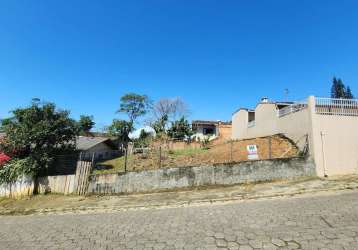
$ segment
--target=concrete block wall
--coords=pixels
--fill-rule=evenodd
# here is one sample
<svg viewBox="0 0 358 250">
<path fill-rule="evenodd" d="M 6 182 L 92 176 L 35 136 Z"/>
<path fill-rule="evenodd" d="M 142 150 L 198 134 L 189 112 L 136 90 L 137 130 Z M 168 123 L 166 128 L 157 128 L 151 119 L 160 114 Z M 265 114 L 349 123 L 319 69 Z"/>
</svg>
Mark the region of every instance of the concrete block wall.
<svg viewBox="0 0 358 250">
<path fill-rule="evenodd" d="M 122 174 L 94 175 L 90 181 L 88 192 L 94 194 L 114 194 L 125 193 L 148 192 L 163 190 L 212 185 L 227 185 L 240 184 L 252 182 L 269 181 L 281 179 L 290 179 L 303 176 L 315 176 L 315 168 L 314 164 L 310 159 L 302 158 L 291 158 L 289 159 L 280 159 L 256 161 L 250 161 L 231 164 L 222 164 L 206 166 L 192 167 L 188 167 L 166 168 L 154 170 L 137 172 L 129 172 Z"/>
</svg>

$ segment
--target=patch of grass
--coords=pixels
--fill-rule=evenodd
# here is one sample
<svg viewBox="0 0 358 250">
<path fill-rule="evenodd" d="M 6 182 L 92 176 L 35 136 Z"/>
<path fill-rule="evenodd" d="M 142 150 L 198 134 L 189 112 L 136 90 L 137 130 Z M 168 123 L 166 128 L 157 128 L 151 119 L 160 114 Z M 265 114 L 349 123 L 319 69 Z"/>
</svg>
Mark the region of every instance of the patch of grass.
<svg viewBox="0 0 358 250">
<path fill-rule="evenodd" d="M 0 206 L 2 206 L 12 201 L 12 199 L 5 197 L 0 197 Z"/>
<path fill-rule="evenodd" d="M 125 158 L 126 157 L 122 156 L 121 157 L 97 163 L 97 166 L 95 172 L 94 170 L 94 174 L 104 174 L 119 173 L 124 172 L 124 168 Z M 129 160 L 131 156 L 129 156 L 128 159 Z"/>
<path fill-rule="evenodd" d="M 206 151 L 207 151 L 207 149 L 199 148 L 188 148 L 184 149 L 175 150 L 168 152 L 172 155 L 177 156 L 185 155 L 183 156 L 191 156 L 202 153 Z"/>
<path fill-rule="evenodd" d="M 0 203 L 8 199 L 9 198 L 1 197 L 0 198 Z"/>
</svg>

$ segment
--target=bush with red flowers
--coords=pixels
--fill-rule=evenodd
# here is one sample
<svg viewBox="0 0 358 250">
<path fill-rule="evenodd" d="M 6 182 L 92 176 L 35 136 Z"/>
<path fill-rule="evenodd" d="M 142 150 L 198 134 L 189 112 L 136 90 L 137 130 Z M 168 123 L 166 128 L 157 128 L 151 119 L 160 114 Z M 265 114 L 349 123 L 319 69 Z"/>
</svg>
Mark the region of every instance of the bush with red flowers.
<svg viewBox="0 0 358 250">
<path fill-rule="evenodd" d="M 0 183 L 10 183 L 23 176 L 31 176 L 36 181 L 42 172 L 45 172 L 48 167 L 52 164 L 56 154 L 75 153 L 76 147 L 75 141 L 78 134 L 78 127 L 77 122 L 70 117 L 70 112 L 65 110 L 57 109 L 55 104 L 51 103 L 44 103 L 37 99 L 33 99 L 31 105 L 24 108 L 18 108 L 12 111 L 12 117 L 0 120 L 0 129 L 6 134 L 0 142 L 0 152 L 4 153 L 12 159 L 10 160 L 5 157 L 6 162 L 0 169 Z M 38 190 L 34 189 L 34 193 Z"/>
<path fill-rule="evenodd" d="M 0 152 L 0 167 L 2 166 L 11 159 L 9 156 L 4 153 Z"/>
</svg>

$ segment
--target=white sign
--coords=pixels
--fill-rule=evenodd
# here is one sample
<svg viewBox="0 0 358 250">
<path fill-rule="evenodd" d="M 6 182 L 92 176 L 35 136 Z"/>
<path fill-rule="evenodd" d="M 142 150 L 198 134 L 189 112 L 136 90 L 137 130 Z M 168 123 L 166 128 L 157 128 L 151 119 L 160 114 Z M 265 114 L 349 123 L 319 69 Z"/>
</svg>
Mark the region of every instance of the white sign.
<svg viewBox="0 0 358 250">
<path fill-rule="evenodd" d="M 257 151 L 257 146 L 255 145 L 247 145 L 248 157 L 249 160 L 255 160 L 259 159 Z"/>
</svg>

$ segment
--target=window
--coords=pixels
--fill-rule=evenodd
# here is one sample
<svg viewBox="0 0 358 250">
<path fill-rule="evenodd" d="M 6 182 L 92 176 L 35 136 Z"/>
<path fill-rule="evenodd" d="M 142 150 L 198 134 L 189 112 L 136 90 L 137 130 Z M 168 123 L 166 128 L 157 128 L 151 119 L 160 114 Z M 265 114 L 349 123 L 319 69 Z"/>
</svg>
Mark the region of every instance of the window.
<svg viewBox="0 0 358 250">
<path fill-rule="evenodd" d="M 214 129 L 215 128 L 203 128 L 203 133 L 204 135 L 208 135 L 211 134 L 209 135 L 215 134 Z"/>
</svg>

